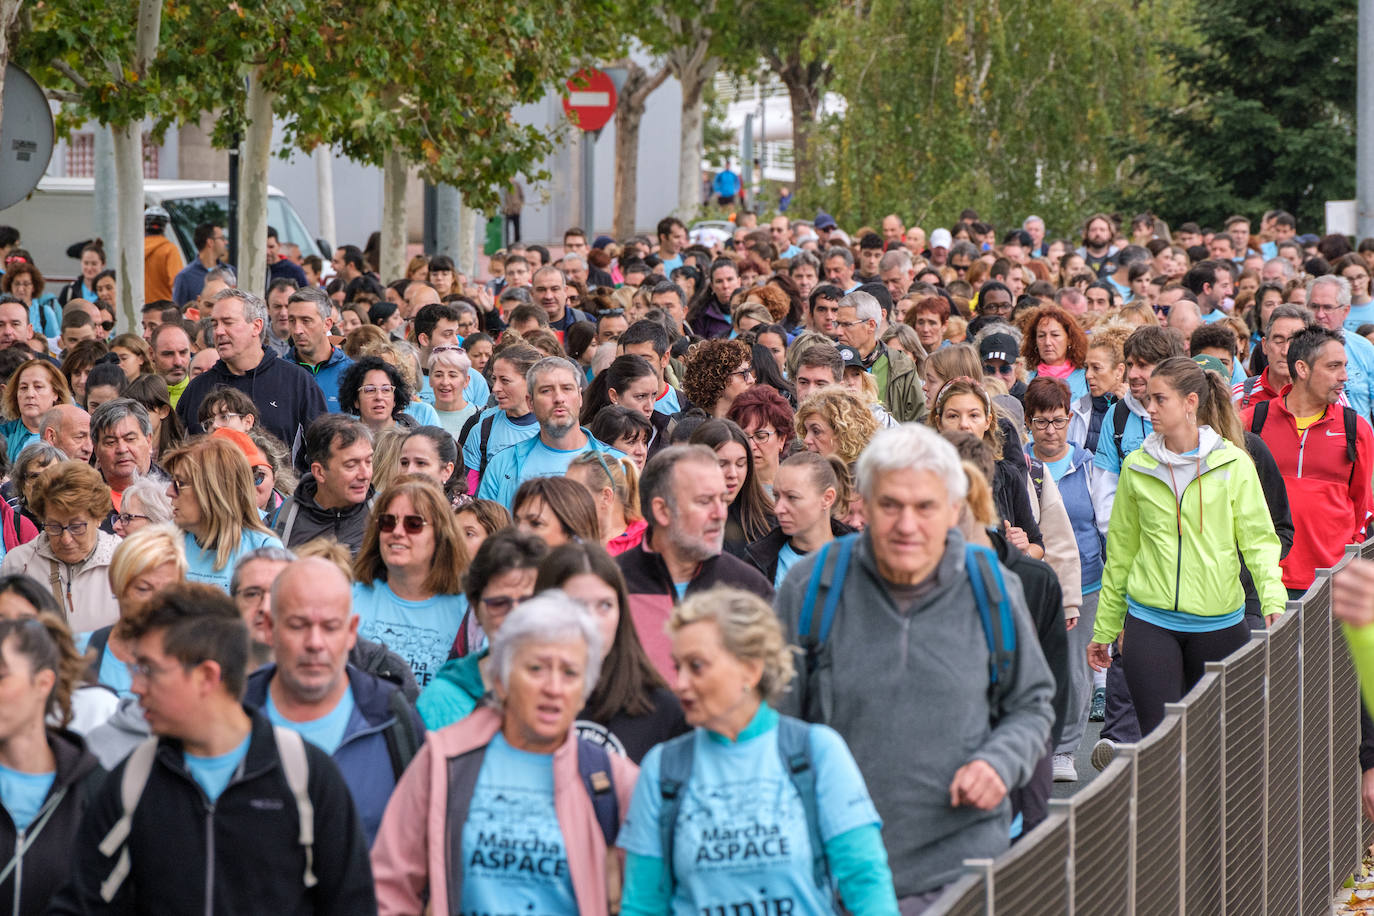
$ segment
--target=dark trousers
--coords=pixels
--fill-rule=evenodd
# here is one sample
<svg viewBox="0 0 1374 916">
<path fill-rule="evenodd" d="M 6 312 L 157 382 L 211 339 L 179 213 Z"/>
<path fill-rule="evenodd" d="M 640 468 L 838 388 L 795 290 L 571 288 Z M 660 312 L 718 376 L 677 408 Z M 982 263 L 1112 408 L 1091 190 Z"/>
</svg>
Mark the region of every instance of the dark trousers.
<svg viewBox="0 0 1374 916">
<path fill-rule="evenodd" d="M 1135 743 L 1140 740 L 1141 731 L 1131 699 L 1125 671 L 1127 662 L 1124 653 L 1116 652 L 1106 675 L 1104 722 L 1099 737 L 1118 743 Z"/>
<path fill-rule="evenodd" d="M 1017 839 L 1021 839 L 1042 822 L 1048 815 L 1048 802 L 1053 788 L 1053 747 L 1049 746 L 1045 755 L 1037 762 L 1027 783 L 1010 791 L 1013 817 L 1019 812 L 1022 816 L 1022 831 Z"/>
<path fill-rule="evenodd" d="M 507 247 L 512 244 L 521 241 L 520 214 L 510 215 L 505 215 L 504 230 L 505 228 L 505 244 Z"/>
<path fill-rule="evenodd" d="M 1135 664 L 1127 665 L 1126 678 L 1142 736 L 1147 735 L 1164 719 L 1164 704 L 1178 702 L 1204 675 L 1206 662 L 1221 660 L 1244 645 L 1250 638 L 1250 626 L 1243 621 L 1221 630 L 1191 633 L 1175 632 L 1127 615 L 1125 626 L 1125 644 Z"/>
</svg>

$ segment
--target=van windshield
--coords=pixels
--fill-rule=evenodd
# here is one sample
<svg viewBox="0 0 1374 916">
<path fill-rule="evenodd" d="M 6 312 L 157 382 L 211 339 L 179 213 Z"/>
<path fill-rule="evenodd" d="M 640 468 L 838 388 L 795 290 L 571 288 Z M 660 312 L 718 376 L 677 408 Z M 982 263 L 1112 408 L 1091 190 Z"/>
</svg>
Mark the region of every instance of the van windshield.
<svg viewBox="0 0 1374 916">
<path fill-rule="evenodd" d="M 161 204 L 172 218 L 172 228 L 188 262 L 196 255 L 193 237 L 195 226 L 207 222 L 227 228 L 228 196 L 208 196 L 164 200 Z M 327 260 L 329 255 L 321 253 L 299 216 L 284 196 L 272 195 L 268 198 L 268 224 L 277 230 L 278 238 L 283 245 L 293 243 L 300 247 L 302 256 L 321 255 Z"/>
</svg>

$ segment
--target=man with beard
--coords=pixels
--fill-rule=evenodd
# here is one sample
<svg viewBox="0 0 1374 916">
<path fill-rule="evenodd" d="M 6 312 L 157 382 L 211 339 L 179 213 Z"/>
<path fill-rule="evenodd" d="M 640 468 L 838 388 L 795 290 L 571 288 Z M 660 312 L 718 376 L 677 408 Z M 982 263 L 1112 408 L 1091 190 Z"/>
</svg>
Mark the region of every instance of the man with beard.
<svg viewBox="0 0 1374 916">
<path fill-rule="evenodd" d="M 1118 250 L 1111 244 L 1116 228 L 1110 217 L 1105 214 L 1100 213 L 1091 216 L 1085 227 L 1082 246 L 1076 252 L 1085 259 L 1086 266 L 1100 278 L 1104 278 L 1113 272 L 1114 266 L 1112 258 Z"/>
<path fill-rule="evenodd" d="M 771 602 L 774 592 L 768 581 L 754 567 L 722 551 L 728 511 L 728 490 L 715 453 L 703 445 L 673 445 L 654 455 L 645 466 L 640 481 L 641 504 L 650 527 L 642 543 L 615 558 L 625 578 L 635 628 L 651 661 L 665 678 L 676 678 L 665 625 L 676 604 L 687 596 L 723 584 L 747 590 Z"/>
</svg>

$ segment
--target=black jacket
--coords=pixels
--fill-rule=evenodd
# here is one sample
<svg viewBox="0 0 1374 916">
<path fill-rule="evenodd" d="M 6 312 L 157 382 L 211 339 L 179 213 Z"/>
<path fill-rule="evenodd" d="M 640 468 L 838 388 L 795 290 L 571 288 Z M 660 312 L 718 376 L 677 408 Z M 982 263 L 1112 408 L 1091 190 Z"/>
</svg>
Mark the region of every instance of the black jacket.
<svg viewBox="0 0 1374 916">
<path fill-rule="evenodd" d="M 1259 435 L 1246 430 L 1244 436 L 1247 450 L 1253 462 L 1258 475 L 1276 534 L 1280 543 L 1280 559 L 1285 558 L 1293 545 L 1295 530 L 1288 499 L 1285 481 L 1269 447 Z M 1240 581 L 1245 591 L 1245 614 L 1252 629 L 1263 629 L 1264 625 L 1260 601 L 1254 586 L 1253 578 L 1241 556 Z"/>
<path fill-rule="evenodd" d="M 327 412 L 323 393 L 310 372 L 267 351 L 259 364 L 243 375 L 233 375 L 222 360 L 188 383 L 177 405 L 177 412 L 190 436 L 204 432 L 197 418 L 201 402 L 210 391 L 220 386 L 231 387 L 249 396 L 262 414 L 264 428 L 287 445 L 297 468 L 304 473 L 309 468 L 304 463 L 304 433 L 315 418 Z"/>
<path fill-rule="evenodd" d="M 46 737 L 56 761 L 55 779 L 43 806 L 27 830 L 26 839 L 31 844 L 8 877 L 0 883 L 0 911 L 25 916 L 45 912 L 52 897 L 66 880 L 72 863 L 71 848 L 89 800 L 106 775 L 79 735 L 64 729 L 49 729 Z M 4 869 L 16 855 L 17 832 L 8 812 L 0 805 L 0 870 Z M 20 897 L 16 902 L 16 881 Z M 44 814 L 51 808 L 51 815 Z"/>
<path fill-rule="evenodd" d="M 180 741 L 161 738 L 153 768 L 134 816 L 128 842 L 132 869 L 112 903 L 104 904 L 99 890 L 118 858 L 103 856 L 98 847 L 121 814 L 120 783 L 127 760 L 116 767 L 92 801 L 71 852 L 71 878 L 48 912 L 56 916 L 123 913 L 228 916 L 256 913 L 290 916 L 294 914 L 375 914 L 377 910 L 367 848 L 349 790 L 333 761 L 320 749 L 306 742 L 309 793 L 314 809 L 313 870 L 319 881 L 312 889 L 304 887 L 305 853 L 299 842 L 297 806 L 282 769 L 272 726 L 263 715 L 247 710 L 253 723 L 246 760 L 213 805 L 186 768 Z"/>
<path fill-rule="evenodd" d="M 288 548 L 298 546 L 318 537 L 330 538 L 348 546 L 355 555 L 360 550 L 375 493 L 371 491 L 364 502 L 337 509 L 326 509 L 317 504 L 318 482 L 312 474 L 305 474 L 294 492 L 278 510 L 275 530 Z"/>
<path fill-rule="evenodd" d="M 754 565 L 764 575 L 768 582 L 772 583 L 776 575 L 779 552 L 789 540 L 780 527 L 774 527 L 768 534 L 748 545 L 744 558 Z M 833 536 L 837 538 L 851 533 L 856 530 L 832 516 L 830 525 Z"/>
</svg>

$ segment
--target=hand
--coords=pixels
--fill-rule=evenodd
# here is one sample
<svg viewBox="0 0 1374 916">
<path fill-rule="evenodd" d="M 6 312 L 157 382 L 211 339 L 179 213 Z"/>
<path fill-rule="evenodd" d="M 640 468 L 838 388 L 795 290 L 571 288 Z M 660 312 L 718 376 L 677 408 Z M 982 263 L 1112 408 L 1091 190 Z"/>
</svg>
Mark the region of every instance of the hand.
<svg viewBox="0 0 1374 916">
<path fill-rule="evenodd" d="M 951 805 L 955 807 L 970 806 L 983 810 L 990 810 L 996 807 L 1005 797 L 1007 790 L 1002 780 L 990 764 L 980 759 L 975 759 L 956 771 L 950 790 Z"/>
<path fill-rule="evenodd" d="M 1011 525 L 1010 522 L 1004 521 L 1004 526 L 1006 535 L 1009 542 L 1022 552 L 1026 552 L 1030 545 L 1028 537 L 1023 529 Z"/>
<path fill-rule="evenodd" d="M 1267 627 L 1270 628 L 1274 627 L 1282 615 L 1277 613 L 1270 614 L 1265 617 Z"/>
<path fill-rule="evenodd" d="M 1103 671 L 1110 667 L 1111 661 L 1108 644 L 1093 641 L 1087 646 L 1087 661 L 1094 670 Z"/>
<path fill-rule="evenodd" d="M 1366 770 L 1362 772 L 1361 785 L 1361 797 L 1364 816 L 1374 822 L 1374 770 Z"/>
<path fill-rule="evenodd" d="M 1078 624 L 1080 617 L 1072 617 L 1070 618 L 1066 618 L 1066 631 L 1073 631 Z"/>
<path fill-rule="evenodd" d="M 1344 568 L 1333 574 L 1331 590 L 1331 606 L 1333 617 L 1352 626 L 1364 626 L 1374 623 L 1374 562 L 1355 557 Z"/>
</svg>

